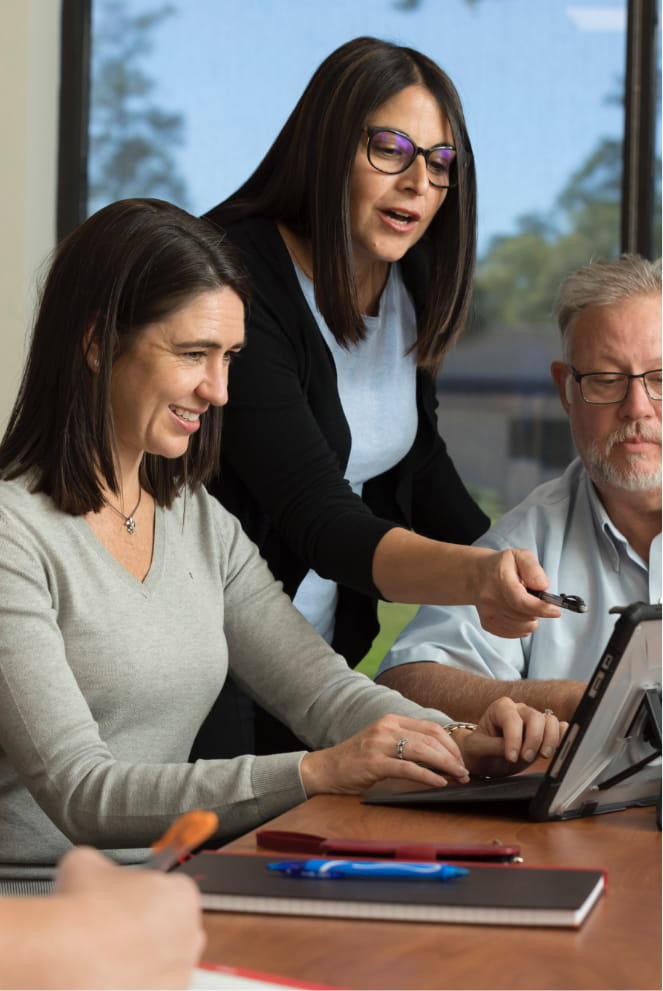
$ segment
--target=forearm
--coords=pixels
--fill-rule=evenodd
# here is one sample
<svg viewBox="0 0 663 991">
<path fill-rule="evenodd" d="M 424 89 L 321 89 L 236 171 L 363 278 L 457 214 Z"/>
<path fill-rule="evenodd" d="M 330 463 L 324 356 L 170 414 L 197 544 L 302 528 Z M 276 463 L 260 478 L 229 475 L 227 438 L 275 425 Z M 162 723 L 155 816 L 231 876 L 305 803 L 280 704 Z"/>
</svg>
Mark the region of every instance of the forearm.
<svg viewBox="0 0 663 991">
<path fill-rule="evenodd" d="M 487 678 L 439 663 L 423 662 L 404 664 L 387 670 L 377 679 L 380 683 L 397 691 L 421 705 L 438 708 L 456 720 L 478 721 L 491 703 L 502 697 L 507 697 L 542 711 L 547 708 L 553 710 L 560 720 L 568 721 L 572 716 L 585 688 L 585 683 L 567 680 L 533 680 L 523 679 L 508 681 Z"/>
<path fill-rule="evenodd" d="M 473 604 L 477 600 L 480 578 L 480 564 L 497 553 L 488 549 L 445 543 L 427 538 L 402 528 L 394 528 L 384 535 L 377 546 L 373 558 L 373 581 L 384 597 L 390 601 L 447 605 Z"/>
<path fill-rule="evenodd" d="M 468 547 L 432 540 L 400 528 L 393 528 L 382 537 L 373 555 L 373 581 L 383 596 L 393 601 L 443 605 L 475 605 L 483 628 L 499 637 L 518 638 L 531 634 L 537 627 L 539 618 L 559 618 L 561 611 L 558 607 L 545 603 L 529 593 L 528 589 L 544 590 L 548 585 L 547 577 L 531 551 L 515 548 L 497 551 L 486 548 Z"/>
</svg>

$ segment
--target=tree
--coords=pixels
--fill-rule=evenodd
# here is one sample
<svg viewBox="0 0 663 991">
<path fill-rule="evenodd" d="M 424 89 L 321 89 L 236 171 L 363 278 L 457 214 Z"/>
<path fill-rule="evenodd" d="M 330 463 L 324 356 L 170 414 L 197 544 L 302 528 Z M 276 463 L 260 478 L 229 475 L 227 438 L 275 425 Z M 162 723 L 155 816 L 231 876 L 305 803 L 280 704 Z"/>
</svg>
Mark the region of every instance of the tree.
<svg viewBox="0 0 663 991">
<path fill-rule="evenodd" d="M 560 283 L 569 272 L 597 257 L 616 257 L 620 252 L 621 142 L 604 138 L 571 177 L 548 213 L 537 213 L 519 217 L 516 235 L 495 237 L 478 265 L 475 302 L 475 317 L 470 332 L 477 332 L 497 323 L 514 325 L 535 324 L 549 321 L 552 300 Z"/>
<path fill-rule="evenodd" d="M 468 329 L 469 334 L 480 332 L 495 324 L 534 325 L 549 322 L 552 302 L 560 283 L 570 272 L 596 257 L 615 258 L 620 253 L 620 224 L 622 168 L 622 141 L 614 138 L 603 138 L 571 176 L 548 212 L 528 214 L 518 218 L 516 235 L 495 237 L 478 265 L 472 325 Z M 658 158 L 654 172 L 656 179 L 654 227 L 654 243 L 661 243 L 661 162 Z M 608 103 L 623 104 L 622 86 L 606 97 Z"/>
<path fill-rule="evenodd" d="M 155 26 L 174 12 L 170 4 L 142 13 L 129 13 L 124 0 L 106 0 L 96 4 L 100 18 L 94 32 L 94 45 L 92 54 L 91 105 L 89 136 L 88 181 L 89 185 L 88 208 L 90 213 L 111 201 L 130 196 L 150 196 L 171 200 L 186 208 L 187 193 L 185 182 L 178 176 L 172 149 L 182 143 L 184 122 L 181 115 L 167 112 L 149 102 L 155 84 L 141 67 L 141 58 L 153 48 L 150 36 Z"/>
</svg>

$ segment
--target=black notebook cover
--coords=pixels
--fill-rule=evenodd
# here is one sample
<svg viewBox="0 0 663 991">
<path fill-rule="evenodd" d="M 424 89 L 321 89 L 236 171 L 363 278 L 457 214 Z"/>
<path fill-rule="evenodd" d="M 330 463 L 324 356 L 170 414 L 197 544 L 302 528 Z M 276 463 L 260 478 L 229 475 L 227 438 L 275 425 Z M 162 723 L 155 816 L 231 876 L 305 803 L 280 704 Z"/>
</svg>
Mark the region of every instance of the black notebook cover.
<svg viewBox="0 0 663 991">
<path fill-rule="evenodd" d="M 178 868 L 196 881 L 201 891 L 204 909 L 223 911 L 390 920 L 471 924 L 579 927 L 605 887 L 605 873 L 600 869 L 540 868 L 517 865 L 471 865 L 469 875 L 448 881 L 423 880 L 291 878 L 268 870 L 267 864 L 285 859 L 277 856 L 228 854 L 207 851 L 194 856 Z"/>
</svg>

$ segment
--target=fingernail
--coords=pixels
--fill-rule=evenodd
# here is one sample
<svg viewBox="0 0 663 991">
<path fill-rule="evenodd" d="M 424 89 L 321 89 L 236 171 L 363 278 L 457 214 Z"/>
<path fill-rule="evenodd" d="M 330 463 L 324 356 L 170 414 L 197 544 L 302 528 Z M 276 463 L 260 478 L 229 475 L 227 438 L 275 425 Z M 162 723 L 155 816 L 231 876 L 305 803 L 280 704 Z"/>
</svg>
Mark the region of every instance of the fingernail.
<svg viewBox="0 0 663 991">
<path fill-rule="evenodd" d="M 548 746 L 544 746 L 546 747 L 542 748 L 542 753 L 544 757 L 548 758 L 552 755 L 553 751 L 552 747 Z"/>
<path fill-rule="evenodd" d="M 534 760 L 535 755 L 533 750 L 530 749 L 525 752 L 524 756 L 525 760 L 529 762 Z"/>
<path fill-rule="evenodd" d="M 509 760 L 513 762 L 516 762 L 518 758 L 518 752 L 517 750 L 513 750 L 509 752 Z"/>
</svg>

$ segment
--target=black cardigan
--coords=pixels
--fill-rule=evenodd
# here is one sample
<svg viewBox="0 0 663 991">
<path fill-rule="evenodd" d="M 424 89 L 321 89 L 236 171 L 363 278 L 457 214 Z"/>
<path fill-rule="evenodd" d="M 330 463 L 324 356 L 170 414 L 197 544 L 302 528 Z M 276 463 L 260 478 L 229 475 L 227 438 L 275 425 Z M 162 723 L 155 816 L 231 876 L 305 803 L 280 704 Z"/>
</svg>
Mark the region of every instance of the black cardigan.
<svg viewBox="0 0 663 991">
<path fill-rule="evenodd" d="M 378 591 L 372 580 L 372 561 L 377 544 L 391 527 L 403 526 L 435 539 L 468 545 L 487 529 L 489 522 L 464 487 L 437 431 L 435 384 L 431 374 L 417 371 L 418 430 L 411 450 L 395 467 L 366 483 L 361 497 L 354 494 L 344 477 L 352 440 L 338 394 L 334 361 L 302 293 L 288 252 L 273 220 L 252 218 L 224 227 L 249 270 L 251 300 L 247 316 L 247 347 L 233 362 L 229 383 L 230 401 L 224 412 L 221 472 L 208 488 L 242 523 L 292 598 L 309 568 L 337 582 L 339 593 L 333 646 L 354 666 L 365 656 L 378 630 L 377 609 Z M 424 258 L 415 247 L 402 262 L 403 277 L 419 313 L 425 293 Z M 214 221 L 216 210 L 206 215 Z"/>
</svg>

